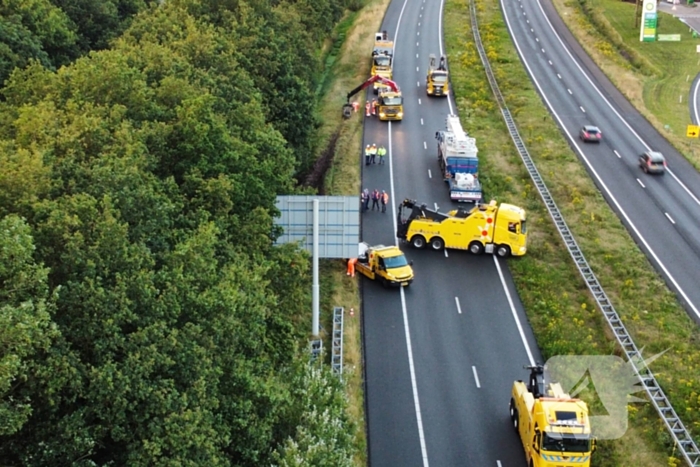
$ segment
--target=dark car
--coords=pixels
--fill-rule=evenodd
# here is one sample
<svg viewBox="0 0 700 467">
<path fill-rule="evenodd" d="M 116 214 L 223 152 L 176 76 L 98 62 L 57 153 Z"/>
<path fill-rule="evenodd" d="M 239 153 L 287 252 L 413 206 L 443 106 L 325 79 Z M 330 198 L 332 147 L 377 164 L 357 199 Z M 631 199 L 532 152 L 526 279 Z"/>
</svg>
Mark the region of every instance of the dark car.
<svg viewBox="0 0 700 467">
<path fill-rule="evenodd" d="M 602 133 L 598 127 L 588 125 L 581 128 L 579 135 L 581 139 L 585 142 L 600 142 L 602 138 Z"/>
<path fill-rule="evenodd" d="M 641 155 L 639 159 L 639 164 L 642 169 L 645 173 L 660 174 L 664 174 L 666 167 L 666 162 L 664 156 L 659 152 L 653 151 L 649 151 Z"/>
</svg>

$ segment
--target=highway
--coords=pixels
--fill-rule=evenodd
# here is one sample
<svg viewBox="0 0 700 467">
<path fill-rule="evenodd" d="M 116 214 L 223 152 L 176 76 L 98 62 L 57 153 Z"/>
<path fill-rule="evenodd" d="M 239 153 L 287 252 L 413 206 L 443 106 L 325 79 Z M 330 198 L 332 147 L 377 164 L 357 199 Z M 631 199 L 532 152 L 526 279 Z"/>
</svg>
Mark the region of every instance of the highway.
<svg viewBox="0 0 700 467">
<path fill-rule="evenodd" d="M 584 52 L 567 29 L 548 0 L 521 1 L 517 0 L 501 0 L 504 17 L 520 55 L 541 95 L 598 187 L 647 256 L 679 298 L 692 318 L 700 323 L 700 267 L 700 184 L 700 175 L 623 97 Z M 649 149 L 663 152 L 669 167 L 665 176 L 645 175 L 638 166 L 639 155 Z M 578 137 L 578 131 L 585 124 L 597 125 L 604 135 L 601 144 L 582 144 Z"/>
<path fill-rule="evenodd" d="M 525 465 L 524 452 L 509 419 L 508 405 L 513 380 L 528 378 L 523 366 L 542 359 L 514 287 L 506 262 L 491 255 L 475 256 L 462 251 L 435 252 L 402 246 L 408 258 L 414 261 L 415 280 L 408 289 L 386 290 L 378 283 L 362 279 L 363 327 L 369 464 L 373 467 L 449 466 L 520 467 Z M 372 244 L 394 244 L 397 204 L 406 197 L 437 205 L 444 211 L 453 208 L 447 189 L 439 174 L 434 133 L 443 128 L 452 103 L 448 99 L 428 98 L 424 86 L 429 53 L 439 55 L 443 50 L 441 31 L 442 0 L 393 0 L 381 26 L 395 42 L 394 77 L 403 90 L 405 118 L 402 122 L 380 122 L 373 118 L 365 119 L 363 144 L 383 144 L 388 148 L 387 165 L 362 166 L 362 188 L 388 190 L 390 197 L 390 208 L 386 214 L 370 210 L 362 215 L 362 240 Z"/>
</svg>

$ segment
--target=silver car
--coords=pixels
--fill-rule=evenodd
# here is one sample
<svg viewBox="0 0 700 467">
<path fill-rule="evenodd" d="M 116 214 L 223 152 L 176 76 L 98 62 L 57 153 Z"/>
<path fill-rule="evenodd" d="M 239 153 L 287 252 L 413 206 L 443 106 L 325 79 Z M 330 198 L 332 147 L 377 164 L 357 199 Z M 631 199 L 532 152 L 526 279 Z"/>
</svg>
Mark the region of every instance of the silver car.
<svg viewBox="0 0 700 467">
<path fill-rule="evenodd" d="M 659 152 L 653 151 L 649 151 L 641 155 L 639 159 L 639 164 L 642 169 L 645 173 L 658 174 L 664 174 L 666 167 L 666 162 L 664 156 Z"/>
</svg>

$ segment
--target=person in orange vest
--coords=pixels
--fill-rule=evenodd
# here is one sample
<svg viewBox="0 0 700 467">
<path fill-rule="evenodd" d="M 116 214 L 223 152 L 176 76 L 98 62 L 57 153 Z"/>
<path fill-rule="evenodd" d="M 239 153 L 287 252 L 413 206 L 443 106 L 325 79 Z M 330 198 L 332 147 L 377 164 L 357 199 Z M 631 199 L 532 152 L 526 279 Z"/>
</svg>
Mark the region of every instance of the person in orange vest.
<svg viewBox="0 0 700 467">
<path fill-rule="evenodd" d="M 347 271 L 346 275 L 353 277 L 355 276 L 355 265 L 359 259 L 355 258 L 350 258 L 347 263 Z"/>
<path fill-rule="evenodd" d="M 377 99 L 373 99 L 372 104 L 372 106 L 371 111 L 373 116 L 376 115 L 377 110 L 378 106 L 378 104 Z"/>
<path fill-rule="evenodd" d="M 368 100 L 365 105 L 366 117 L 369 117 L 370 115 L 371 104 Z"/>
<path fill-rule="evenodd" d="M 386 207 L 388 203 L 389 199 L 389 197 L 388 192 L 387 194 L 385 190 L 382 190 L 381 197 L 382 209 L 382 213 L 385 213 L 386 211 Z"/>
</svg>

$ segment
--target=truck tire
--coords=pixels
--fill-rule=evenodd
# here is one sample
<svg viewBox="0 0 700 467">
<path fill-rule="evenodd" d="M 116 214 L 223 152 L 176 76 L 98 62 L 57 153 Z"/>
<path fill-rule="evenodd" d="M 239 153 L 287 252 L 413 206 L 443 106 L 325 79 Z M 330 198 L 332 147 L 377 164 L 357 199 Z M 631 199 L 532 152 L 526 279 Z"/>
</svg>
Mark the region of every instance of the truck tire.
<svg viewBox="0 0 700 467">
<path fill-rule="evenodd" d="M 518 416 L 518 412 L 515 406 L 515 402 L 511 397 L 510 404 L 510 415 L 513 426 L 516 432 L 518 431 L 519 420 Z"/>
<path fill-rule="evenodd" d="M 411 239 L 411 244 L 414 248 L 418 249 L 422 249 L 426 247 L 426 242 L 425 238 L 421 235 L 414 235 Z"/>
<path fill-rule="evenodd" d="M 498 245 L 496 249 L 496 254 L 500 257 L 505 258 L 509 256 L 510 256 L 511 251 L 509 246 L 507 245 Z"/>
<path fill-rule="evenodd" d="M 443 249 L 444 247 L 444 242 L 442 238 L 438 237 L 433 237 L 430 241 L 430 245 L 433 250 L 438 251 Z"/>
<path fill-rule="evenodd" d="M 470 243 L 469 247 L 469 251 L 473 254 L 478 255 L 482 253 L 483 253 L 484 247 L 482 243 L 478 241 L 474 241 Z"/>
</svg>

